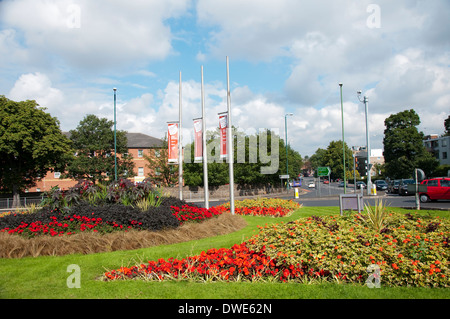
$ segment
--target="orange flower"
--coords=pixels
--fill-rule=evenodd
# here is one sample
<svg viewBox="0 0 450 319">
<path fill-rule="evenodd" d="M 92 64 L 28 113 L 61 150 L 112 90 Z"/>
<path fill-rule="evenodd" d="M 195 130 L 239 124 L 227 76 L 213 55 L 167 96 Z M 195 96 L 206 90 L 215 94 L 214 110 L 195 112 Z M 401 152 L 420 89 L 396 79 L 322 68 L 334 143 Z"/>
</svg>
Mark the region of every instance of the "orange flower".
<svg viewBox="0 0 450 319">
<path fill-rule="evenodd" d="M 343 257 L 340 255 L 338 255 L 337 258 L 340 259 Z"/>
<path fill-rule="evenodd" d="M 392 266 L 394 269 L 399 269 L 399 268 L 396 263 L 393 263 Z"/>
</svg>

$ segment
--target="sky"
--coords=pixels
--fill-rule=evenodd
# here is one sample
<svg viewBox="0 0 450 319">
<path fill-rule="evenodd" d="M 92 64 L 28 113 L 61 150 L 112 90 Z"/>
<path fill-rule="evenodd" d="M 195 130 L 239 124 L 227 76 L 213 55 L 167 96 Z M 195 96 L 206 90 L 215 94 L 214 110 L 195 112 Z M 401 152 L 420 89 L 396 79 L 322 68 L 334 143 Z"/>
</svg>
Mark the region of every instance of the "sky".
<svg viewBox="0 0 450 319">
<path fill-rule="evenodd" d="M 367 97 L 367 116 L 371 149 L 382 149 L 384 121 L 389 115 L 413 108 L 422 120 L 419 129 L 426 134 L 443 134 L 444 122 L 450 113 L 450 2 L 446 0 L 421 1 L 417 0 L 226 0 L 121 0 L 0 0 L 0 94 L 16 101 L 35 100 L 59 121 L 62 131 L 74 130 L 86 115 L 92 114 L 114 120 L 114 87 L 116 91 L 117 129 L 147 134 L 159 138 L 165 137 L 168 121 L 177 121 L 179 116 L 179 82 L 181 77 L 183 144 L 190 143 L 193 137 L 193 119 L 201 116 L 201 70 L 203 66 L 206 124 L 211 131 L 218 126 L 218 113 L 227 111 L 227 77 L 226 60 L 228 56 L 232 120 L 233 125 L 246 132 L 262 129 L 275 130 L 284 140 L 287 122 L 288 144 L 304 157 L 313 155 L 318 148 L 326 148 L 331 141 L 344 139 L 349 146 L 366 146 L 366 106 L 358 99 L 357 90 Z M 342 109 L 341 104 L 340 82 L 342 86 Z"/>
</svg>

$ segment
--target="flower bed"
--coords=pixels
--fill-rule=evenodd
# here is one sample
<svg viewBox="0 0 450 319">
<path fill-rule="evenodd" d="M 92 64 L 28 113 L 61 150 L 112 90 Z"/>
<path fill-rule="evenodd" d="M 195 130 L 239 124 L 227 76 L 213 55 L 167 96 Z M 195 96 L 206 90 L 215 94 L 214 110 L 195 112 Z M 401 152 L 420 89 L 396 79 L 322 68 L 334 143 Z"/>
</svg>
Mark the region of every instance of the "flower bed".
<svg viewBox="0 0 450 319">
<path fill-rule="evenodd" d="M 287 216 L 291 213 L 297 209 L 301 207 L 301 205 L 291 200 L 287 200 L 275 198 L 259 198 L 257 199 L 248 199 L 237 201 L 235 201 L 235 213 L 239 215 L 264 216 L 279 217 L 283 217 Z M 221 212 L 230 211 L 230 202 L 216 207 Z"/>
<path fill-rule="evenodd" d="M 380 280 L 383 285 L 402 286 L 449 287 L 450 267 L 449 262 L 450 256 L 449 249 L 450 225 L 447 220 L 422 218 L 415 214 L 402 215 L 391 213 L 386 220 L 387 227 L 377 232 L 367 224 L 365 216 L 359 214 L 348 217 L 339 217 L 333 216 L 304 218 L 285 224 L 261 227 L 259 233 L 240 245 L 235 245 L 229 249 L 211 249 L 198 255 L 180 259 L 161 259 L 132 267 L 124 267 L 104 273 L 104 280 L 139 278 L 149 280 L 177 279 L 210 280 L 278 280 L 283 281 L 319 278 L 350 282 L 363 283 L 369 278 L 368 267 L 373 265 L 379 269 Z"/>
<path fill-rule="evenodd" d="M 160 205 L 159 207 L 152 207 L 147 211 L 142 212 L 130 206 L 126 206 L 119 204 L 114 204 L 98 206 L 93 206 L 86 204 L 82 204 L 71 207 L 69 214 L 64 213 L 57 209 L 50 210 L 46 209 L 34 214 L 11 214 L 4 217 L 0 218 L 0 232 L 6 232 L 10 234 L 16 234 L 30 238 L 42 235 L 58 236 L 69 235 L 81 232 L 91 231 L 101 233 L 101 234 L 130 229 L 143 230 L 159 230 L 169 228 L 175 228 L 186 222 L 197 222 L 220 215 L 222 213 L 214 208 L 206 209 L 186 204 L 181 207 Z M 167 200 L 168 205 L 177 201 Z"/>
</svg>

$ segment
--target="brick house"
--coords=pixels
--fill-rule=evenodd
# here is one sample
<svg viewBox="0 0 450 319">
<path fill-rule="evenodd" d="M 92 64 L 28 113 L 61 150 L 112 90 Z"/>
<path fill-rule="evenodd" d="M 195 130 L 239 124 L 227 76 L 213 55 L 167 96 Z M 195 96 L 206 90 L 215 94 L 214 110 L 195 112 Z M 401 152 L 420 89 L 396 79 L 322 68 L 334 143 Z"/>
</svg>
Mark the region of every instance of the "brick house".
<svg viewBox="0 0 450 319">
<path fill-rule="evenodd" d="M 158 156 L 161 148 L 163 144 L 162 140 L 151 136 L 140 133 L 127 133 L 128 153 L 132 155 L 135 166 L 135 171 L 129 179 L 133 182 L 139 182 L 143 180 L 151 173 L 149 168 L 145 166 L 148 164 L 143 155 Z M 35 186 L 26 190 L 29 192 L 44 192 L 49 190 L 53 187 L 58 186 L 60 189 L 65 190 L 75 185 L 78 181 L 71 179 L 66 179 L 60 178 L 61 174 L 60 172 L 48 172 L 45 177 L 38 181 Z M 63 133 L 67 135 L 69 133 Z"/>
</svg>

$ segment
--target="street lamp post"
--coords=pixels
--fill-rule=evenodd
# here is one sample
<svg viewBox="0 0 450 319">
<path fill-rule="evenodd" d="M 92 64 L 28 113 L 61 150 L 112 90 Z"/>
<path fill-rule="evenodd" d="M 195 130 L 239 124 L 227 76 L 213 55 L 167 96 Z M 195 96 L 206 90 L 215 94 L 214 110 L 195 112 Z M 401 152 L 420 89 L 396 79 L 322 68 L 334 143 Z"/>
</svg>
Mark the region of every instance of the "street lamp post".
<svg viewBox="0 0 450 319">
<path fill-rule="evenodd" d="M 368 97 L 364 96 L 362 100 L 361 100 L 360 96 L 362 92 L 361 91 L 357 91 L 358 98 L 365 106 L 365 111 L 366 131 L 366 141 L 367 161 L 367 195 L 370 195 L 371 187 L 371 173 L 370 154 L 371 153 L 370 146 L 369 136 L 368 117 Z"/>
<path fill-rule="evenodd" d="M 344 131 L 344 124 L 343 105 L 342 88 L 343 84 L 339 82 L 340 90 L 341 109 L 342 127 L 342 134 L 343 152 L 343 161 L 344 179 L 344 194 L 346 194 L 346 174 L 345 155 L 345 150 Z"/>
<path fill-rule="evenodd" d="M 288 143 L 287 126 L 287 116 L 293 116 L 293 113 L 288 113 L 286 114 L 285 115 L 285 136 L 286 142 L 285 140 L 286 156 L 286 173 L 287 177 L 289 175 L 288 168 Z M 288 189 L 289 183 L 289 179 L 288 177 L 286 184 L 286 188 Z"/>
<path fill-rule="evenodd" d="M 114 94 L 114 159 L 115 177 L 115 181 L 117 181 L 117 148 L 116 129 L 116 93 L 117 89 L 115 88 L 113 88 Z"/>
</svg>

